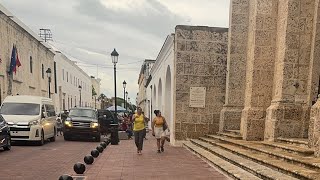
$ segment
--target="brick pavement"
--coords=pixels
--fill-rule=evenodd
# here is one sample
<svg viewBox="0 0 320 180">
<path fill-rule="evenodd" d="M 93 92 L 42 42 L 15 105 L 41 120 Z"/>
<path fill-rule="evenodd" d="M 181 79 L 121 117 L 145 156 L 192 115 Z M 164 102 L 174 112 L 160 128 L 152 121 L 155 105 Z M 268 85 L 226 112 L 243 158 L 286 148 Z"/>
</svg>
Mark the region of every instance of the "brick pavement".
<svg viewBox="0 0 320 180">
<path fill-rule="evenodd" d="M 0 150 L 0 179 L 3 180 L 57 180 L 61 174 L 70 174 L 74 173 L 73 168 L 74 163 L 79 162 L 83 162 L 84 156 L 90 154 L 90 151 L 96 147 L 100 143 L 96 142 L 84 141 L 64 141 L 62 136 L 59 136 L 55 142 L 49 142 L 42 146 L 36 146 L 29 144 L 20 144 L 12 147 L 11 151 L 6 151 Z"/>
<path fill-rule="evenodd" d="M 153 137 L 149 137 L 149 139 L 145 141 L 143 153 L 142 155 L 137 155 L 135 146 L 133 140 L 122 140 L 119 145 L 115 146 L 109 145 L 96 161 L 93 165 L 89 165 L 85 174 L 87 180 L 98 180 L 121 179 L 145 179 L 143 180 L 151 179 L 155 180 L 172 179 L 176 180 L 197 179 L 201 179 L 205 180 L 210 179 L 220 180 L 224 179 L 228 179 L 206 163 L 184 148 L 178 147 L 172 147 L 166 144 L 165 148 L 165 152 L 160 154 L 156 153 L 156 141 Z"/>
</svg>

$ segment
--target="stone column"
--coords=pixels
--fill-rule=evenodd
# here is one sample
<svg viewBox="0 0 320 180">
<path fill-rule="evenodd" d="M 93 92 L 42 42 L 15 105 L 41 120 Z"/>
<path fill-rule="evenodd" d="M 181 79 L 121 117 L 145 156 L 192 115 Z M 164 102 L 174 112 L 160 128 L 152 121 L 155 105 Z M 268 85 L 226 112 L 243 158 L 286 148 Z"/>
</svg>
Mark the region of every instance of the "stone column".
<svg viewBox="0 0 320 180">
<path fill-rule="evenodd" d="M 309 99 L 308 104 L 311 104 L 315 102 L 313 101 L 317 101 L 317 97 L 319 90 L 320 66 L 320 60 L 319 62 L 320 56 L 320 11 L 319 0 L 315 0 L 315 8 L 314 19 L 313 24 L 314 22 L 312 43 L 311 54 L 311 58 L 309 74 L 308 90 L 307 90 L 309 94 L 308 97 Z M 315 127 L 314 126 L 318 124 L 314 122 L 314 120 L 313 116 L 311 113 L 311 117 L 309 122 L 308 137 L 309 145 L 310 147 L 314 146 L 314 131 Z M 311 112 L 312 113 L 312 109 Z"/>
<path fill-rule="evenodd" d="M 230 6 L 230 22 L 228 40 L 227 72 L 226 93 L 225 104 L 221 112 L 220 116 L 220 120 L 219 131 L 230 130 L 240 130 L 241 112 L 243 108 L 244 104 L 245 81 L 246 71 L 246 66 L 248 38 L 249 8 L 249 0 L 232 0 Z"/>
<path fill-rule="evenodd" d="M 310 121 L 313 122 L 312 131 L 313 133 L 309 139 L 312 139 L 312 141 L 309 141 L 309 146 L 311 147 L 320 147 L 320 99 L 318 98 L 317 102 L 312 106 L 311 110 Z M 319 148 L 317 148 L 315 149 L 319 151 L 316 154 L 320 155 L 320 153 Z"/>
<path fill-rule="evenodd" d="M 277 15 L 278 11 L 278 0 L 250 0 L 249 5 L 249 16 L 248 51 L 246 69 L 246 78 L 245 101 L 241 119 L 241 132 L 244 140 L 263 140 L 265 123 L 266 109 L 271 104 L 274 67 L 276 36 Z"/>
<path fill-rule="evenodd" d="M 271 106 L 267 109 L 267 113 L 265 133 L 265 139 L 271 141 L 278 137 L 295 138 L 302 138 L 307 135 L 307 130 L 309 119 L 309 109 L 306 104 L 308 100 L 307 86 L 308 82 L 309 74 L 310 54 L 312 34 L 314 4 L 314 0 L 302 1 L 304 0 L 297 0 L 293 1 L 289 0 L 281 0 L 279 3 L 279 10 L 277 32 L 277 47 L 275 67 L 274 90 Z"/>
</svg>

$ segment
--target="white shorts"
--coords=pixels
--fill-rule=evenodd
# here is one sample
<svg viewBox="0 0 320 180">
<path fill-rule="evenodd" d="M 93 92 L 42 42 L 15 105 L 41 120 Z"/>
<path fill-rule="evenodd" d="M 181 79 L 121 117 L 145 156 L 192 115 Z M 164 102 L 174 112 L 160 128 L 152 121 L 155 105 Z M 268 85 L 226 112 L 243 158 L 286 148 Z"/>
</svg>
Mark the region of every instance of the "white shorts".
<svg viewBox="0 0 320 180">
<path fill-rule="evenodd" d="M 155 133 L 154 131 L 155 137 L 157 139 L 159 139 L 164 136 L 164 134 L 163 127 L 154 127 L 154 129 Z"/>
</svg>

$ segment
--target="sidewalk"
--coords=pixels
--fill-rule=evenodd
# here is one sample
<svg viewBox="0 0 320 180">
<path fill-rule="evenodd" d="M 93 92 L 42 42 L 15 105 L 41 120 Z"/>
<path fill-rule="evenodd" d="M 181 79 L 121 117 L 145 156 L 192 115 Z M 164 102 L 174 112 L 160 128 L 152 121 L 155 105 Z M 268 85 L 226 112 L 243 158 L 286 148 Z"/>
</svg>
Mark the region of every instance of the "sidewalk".
<svg viewBox="0 0 320 180">
<path fill-rule="evenodd" d="M 119 145 L 109 145 L 99 157 L 98 157 L 93 165 L 88 166 L 87 171 L 85 174 L 87 180 L 100 180 L 119 179 L 132 180 L 132 179 L 139 180 L 146 180 L 150 179 L 157 180 L 166 180 L 170 179 L 174 180 L 197 179 L 205 180 L 210 179 L 221 180 L 223 179 L 228 179 L 211 167 L 206 163 L 184 148 L 178 147 L 172 147 L 166 143 L 165 152 L 160 154 L 156 153 L 156 141 L 154 137 L 150 137 L 150 132 L 147 140 L 144 141 L 144 150 L 142 151 L 143 155 L 137 155 L 134 140 L 121 140 Z"/>
</svg>

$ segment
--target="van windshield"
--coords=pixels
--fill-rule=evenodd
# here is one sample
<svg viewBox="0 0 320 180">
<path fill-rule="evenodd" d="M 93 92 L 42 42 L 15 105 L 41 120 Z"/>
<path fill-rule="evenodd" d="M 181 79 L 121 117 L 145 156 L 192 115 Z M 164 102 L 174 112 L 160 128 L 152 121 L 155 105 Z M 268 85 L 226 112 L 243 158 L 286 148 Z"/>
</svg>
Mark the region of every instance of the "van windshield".
<svg viewBox="0 0 320 180">
<path fill-rule="evenodd" d="M 1 108 L 0 113 L 0 114 L 7 115 L 39 115 L 40 113 L 40 106 L 39 104 L 25 103 L 4 103 Z"/>
</svg>

